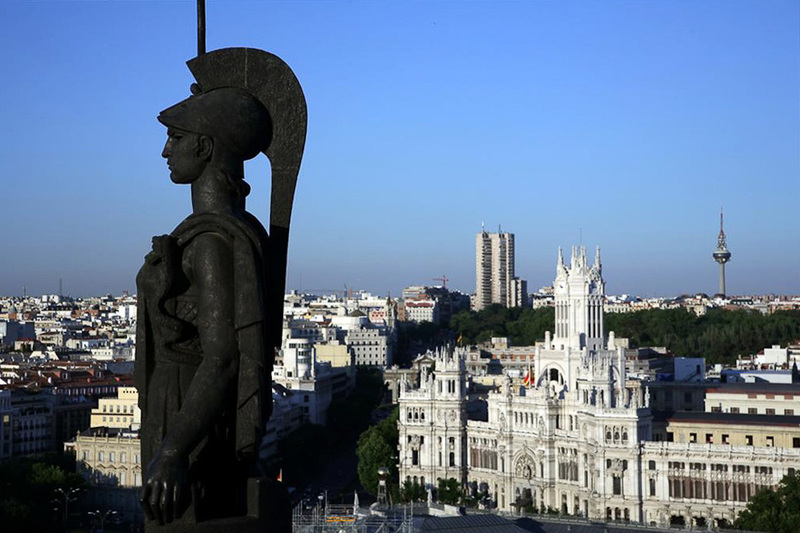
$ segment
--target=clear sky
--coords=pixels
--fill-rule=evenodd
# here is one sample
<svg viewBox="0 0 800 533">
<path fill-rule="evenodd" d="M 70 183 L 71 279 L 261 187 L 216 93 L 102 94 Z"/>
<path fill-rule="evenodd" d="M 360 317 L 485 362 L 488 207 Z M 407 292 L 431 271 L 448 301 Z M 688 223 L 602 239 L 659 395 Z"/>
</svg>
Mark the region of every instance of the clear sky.
<svg viewBox="0 0 800 533">
<path fill-rule="evenodd" d="M 452 288 L 475 291 L 475 235 L 482 225 L 516 233 L 516 270 L 534 290 L 553 281 L 558 246 L 601 244 L 608 292 L 647 296 L 716 291 L 717 267 L 713 260 L 720 206 L 724 206 L 731 259 L 727 269 L 729 294 L 800 293 L 800 2 L 790 1 L 601 1 L 269 2 L 208 0 L 208 49 L 236 46 L 258 47 L 278 54 L 290 64 L 303 85 L 309 109 L 308 140 L 294 208 L 287 287 L 306 290 L 355 288 L 397 295 L 405 285 L 437 283 L 432 278 L 447 274 Z M 134 278 L 154 234 L 168 233 L 190 210 L 189 189 L 171 184 L 161 153 L 166 131 L 155 119 L 160 110 L 186 97 L 192 78 L 184 63 L 196 53 L 195 1 L 5 1 L 0 2 L 0 45 L 3 72 L 0 87 L 0 295 L 55 293 L 62 277 L 65 293 L 80 296 L 135 289 Z M 263 156 L 247 166 L 251 211 L 266 218 L 269 168 Z"/>
</svg>

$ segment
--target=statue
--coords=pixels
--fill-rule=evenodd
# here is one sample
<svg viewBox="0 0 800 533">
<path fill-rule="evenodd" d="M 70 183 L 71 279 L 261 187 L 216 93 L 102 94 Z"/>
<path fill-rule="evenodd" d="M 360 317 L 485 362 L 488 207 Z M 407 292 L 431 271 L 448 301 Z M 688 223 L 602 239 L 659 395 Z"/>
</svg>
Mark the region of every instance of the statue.
<svg viewBox="0 0 800 533">
<path fill-rule="evenodd" d="M 275 350 L 279 349 L 289 224 L 294 190 L 305 140 L 306 108 L 301 88 L 290 68 L 274 55 L 255 49 L 229 48 L 200 55 L 187 63 L 196 79 L 192 96 L 162 111 L 157 119 L 168 128 L 164 153 L 173 183 L 190 185 L 193 212 L 168 235 L 153 237 L 153 247 L 137 276 L 138 298 L 136 381 L 142 413 L 141 442 L 144 469 L 142 499 L 147 531 L 283 531 L 290 528 L 290 511 L 285 493 L 257 469 L 258 448 L 271 410 L 271 375 Z M 270 233 L 244 207 L 250 187 L 244 180 L 244 162 L 262 153 L 269 157 L 272 170 Z"/>
</svg>

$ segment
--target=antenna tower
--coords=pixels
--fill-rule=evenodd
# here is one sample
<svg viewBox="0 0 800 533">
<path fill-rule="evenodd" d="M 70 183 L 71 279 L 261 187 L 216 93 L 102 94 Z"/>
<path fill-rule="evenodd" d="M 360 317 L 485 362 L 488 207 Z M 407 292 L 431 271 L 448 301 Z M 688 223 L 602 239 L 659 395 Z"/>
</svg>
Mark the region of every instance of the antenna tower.
<svg viewBox="0 0 800 533">
<path fill-rule="evenodd" d="M 712 255 L 713 259 L 719 264 L 719 289 L 718 293 L 724 296 L 726 292 L 725 265 L 730 259 L 732 255 L 728 248 L 727 249 L 726 237 L 724 230 L 724 215 L 721 207 L 720 214 L 720 230 L 718 236 L 716 249 Z"/>
</svg>

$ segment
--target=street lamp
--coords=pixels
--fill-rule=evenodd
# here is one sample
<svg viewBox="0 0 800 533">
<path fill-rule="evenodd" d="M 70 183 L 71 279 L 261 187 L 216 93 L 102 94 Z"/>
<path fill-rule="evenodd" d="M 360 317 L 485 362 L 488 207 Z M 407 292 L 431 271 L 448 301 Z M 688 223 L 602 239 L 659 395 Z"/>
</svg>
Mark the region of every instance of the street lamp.
<svg viewBox="0 0 800 533">
<path fill-rule="evenodd" d="M 99 510 L 95 511 L 89 511 L 88 514 L 93 517 L 99 519 L 100 523 L 100 532 L 102 533 L 104 530 L 104 524 L 105 520 L 112 516 L 119 514 L 113 510 L 106 510 L 104 513 Z"/>
<path fill-rule="evenodd" d="M 77 500 L 72 496 L 76 494 L 82 489 L 78 488 L 66 489 L 62 488 L 58 488 L 53 491 L 59 494 L 64 498 L 63 511 L 63 518 L 65 526 L 65 530 L 68 530 L 69 513 L 68 511 L 69 503 Z"/>
</svg>

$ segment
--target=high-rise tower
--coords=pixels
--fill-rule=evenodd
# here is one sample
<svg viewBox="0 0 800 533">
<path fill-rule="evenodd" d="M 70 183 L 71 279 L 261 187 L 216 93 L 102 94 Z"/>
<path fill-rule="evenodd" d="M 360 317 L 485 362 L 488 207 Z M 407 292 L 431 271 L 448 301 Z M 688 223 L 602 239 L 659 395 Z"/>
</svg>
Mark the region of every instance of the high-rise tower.
<svg viewBox="0 0 800 533">
<path fill-rule="evenodd" d="M 721 209 L 720 216 L 720 231 L 718 236 L 717 247 L 713 254 L 713 258 L 719 265 L 719 294 L 726 295 L 725 269 L 725 265 L 730 259 L 732 255 L 727 248 L 726 237 L 723 227 L 723 212 Z"/>
<path fill-rule="evenodd" d="M 476 235 L 476 296 L 473 306 L 475 310 L 481 310 L 492 304 L 500 304 L 506 307 L 524 306 L 527 298 L 527 285 L 525 281 L 515 277 L 515 265 L 514 234 L 508 233 L 489 233 L 484 230 Z"/>
</svg>

